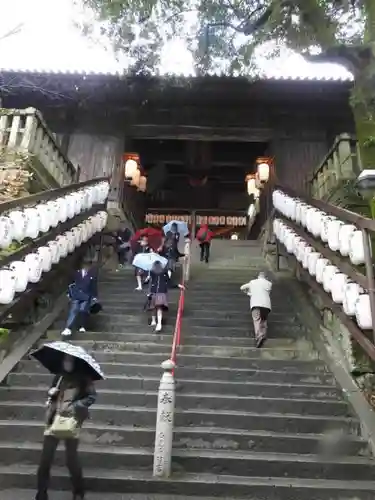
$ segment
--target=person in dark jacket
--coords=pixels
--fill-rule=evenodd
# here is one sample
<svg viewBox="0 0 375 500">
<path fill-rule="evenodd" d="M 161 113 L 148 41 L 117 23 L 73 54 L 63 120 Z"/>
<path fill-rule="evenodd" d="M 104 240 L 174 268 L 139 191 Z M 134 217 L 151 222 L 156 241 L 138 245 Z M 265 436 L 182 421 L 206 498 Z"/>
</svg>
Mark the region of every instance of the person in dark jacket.
<svg viewBox="0 0 375 500">
<path fill-rule="evenodd" d="M 130 250 L 130 245 L 131 231 L 127 228 L 123 228 L 118 231 L 114 234 L 115 242 L 115 249 L 118 257 L 119 269 L 122 269 L 126 263 L 127 257 Z"/>
<path fill-rule="evenodd" d="M 73 357 L 66 355 L 64 359 L 60 374 L 55 376 L 51 387 L 48 392 L 48 396 L 46 416 L 46 425 L 41 455 L 37 475 L 37 492 L 35 500 L 48 500 L 48 490 L 50 478 L 50 471 L 56 449 L 60 441 L 53 433 L 52 425 L 57 414 L 66 417 L 73 417 L 77 423 L 77 434 L 65 440 L 66 462 L 70 474 L 73 490 L 73 500 L 84 500 L 85 490 L 82 471 L 78 456 L 78 446 L 79 442 L 78 433 L 80 428 L 89 415 L 89 407 L 96 401 L 96 391 L 93 382 L 76 371 Z"/>
<path fill-rule="evenodd" d="M 89 263 L 85 263 L 81 269 L 76 274 L 73 282 L 68 289 L 68 294 L 70 301 L 70 307 L 66 324 L 64 329 L 62 332 L 62 337 L 71 336 L 73 328 L 79 329 L 80 332 L 84 332 L 86 323 L 93 301 L 97 299 L 98 292 L 97 289 L 97 270 Z"/>
<path fill-rule="evenodd" d="M 156 260 L 150 273 L 149 291 L 148 296 L 150 300 L 150 304 L 149 308 L 152 312 L 151 326 L 154 326 L 156 332 L 161 332 L 162 326 L 163 312 L 168 310 L 168 295 L 169 279 L 168 270 L 163 268 L 160 262 Z"/>
<path fill-rule="evenodd" d="M 149 253 L 152 251 L 149 245 L 148 238 L 145 234 L 144 236 L 142 236 L 138 243 L 134 253 L 134 256 L 140 253 Z M 143 279 L 148 279 L 148 272 L 147 274 L 144 270 L 137 268 L 135 270 L 135 274 L 137 282 L 137 286 L 135 290 L 140 291 L 142 290 L 143 284 Z"/>
</svg>

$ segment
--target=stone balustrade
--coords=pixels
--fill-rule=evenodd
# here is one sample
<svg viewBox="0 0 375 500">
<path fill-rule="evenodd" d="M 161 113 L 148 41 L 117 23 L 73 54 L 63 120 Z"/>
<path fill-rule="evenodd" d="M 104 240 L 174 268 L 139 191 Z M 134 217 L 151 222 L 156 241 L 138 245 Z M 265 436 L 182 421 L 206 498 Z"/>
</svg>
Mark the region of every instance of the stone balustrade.
<svg viewBox="0 0 375 500">
<path fill-rule="evenodd" d="M 0 149 L 11 156 L 13 152 L 29 154 L 31 158 L 31 169 L 44 188 L 55 188 L 71 184 L 73 182 L 77 181 L 77 170 L 62 151 L 54 135 L 47 126 L 40 112 L 33 108 L 21 109 L 23 110 L 0 108 Z"/>
<path fill-rule="evenodd" d="M 313 198 L 325 200 L 331 200 L 335 192 L 340 189 L 343 183 L 356 178 L 361 171 L 359 154 L 356 139 L 348 134 L 341 134 L 336 138 L 334 143 L 319 166 L 315 170 L 312 176 L 309 180 L 309 193 Z"/>
</svg>

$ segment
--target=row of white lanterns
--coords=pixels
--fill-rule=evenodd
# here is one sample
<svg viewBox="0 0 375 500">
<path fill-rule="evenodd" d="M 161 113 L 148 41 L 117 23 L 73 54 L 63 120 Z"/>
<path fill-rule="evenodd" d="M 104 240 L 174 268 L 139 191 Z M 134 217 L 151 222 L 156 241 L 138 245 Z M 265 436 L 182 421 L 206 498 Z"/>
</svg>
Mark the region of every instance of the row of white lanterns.
<svg viewBox="0 0 375 500">
<path fill-rule="evenodd" d="M 36 283 L 40 281 L 43 272 L 49 272 L 51 267 L 90 239 L 95 233 L 100 232 L 105 228 L 107 221 L 107 212 L 100 211 L 70 230 L 60 235 L 55 239 L 40 247 L 26 256 L 23 260 L 12 262 L 8 267 L 0 269 L 0 304 L 8 304 L 12 302 L 16 293 L 21 293 L 26 290 L 28 283 Z"/>
<path fill-rule="evenodd" d="M 355 225 L 346 223 L 298 199 L 287 195 L 278 189 L 273 192 L 273 203 L 275 208 L 286 217 L 302 226 L 316 238 L 320 238 L 323 243 L 327 243 L 329 248 L 333 251 L 338 252 L 344 257 L 349 257 L 350 261 L 355 265 L 365 264 L 365 252 L 362 232 Z"/>
<path fill-rule="evenodd" d="M 52 228 L 57 227 L 59 223 L 63 223 L 81 213 L 92 208 L 95 204 L 103 204 L 108 197 L 109 189 L 109 181 L 103 181 L 96 184 L 85 187 L 77 191 L 47 202 L 41 202 L 32 207 L 12 210 L 6 215 L 0 216 L 0 248 L 6 249 L 11 245 L 13 241 L 22 242 L 25 238 L 36 239 L 40 233 L 46 233 Z"/>
<path fill-rule="evenodd" d="M 293 254 L 301 264 L 318 283 L 322 285 L 325 291 L 331 295 L 333 301 L 337 304 L 341 304 L 345 314 L 351 317 L 355 317 L 357 323 L 360 328 L 365 330 L 372 329 L 372 319 L 369 294 L 365 290 L 343 273 L 319 252 L 298 235 L 289 227 L 279 219 L 273 220 L 273 230 L 276 237 L 285 247 L 288 253 Z"/>
</svg>

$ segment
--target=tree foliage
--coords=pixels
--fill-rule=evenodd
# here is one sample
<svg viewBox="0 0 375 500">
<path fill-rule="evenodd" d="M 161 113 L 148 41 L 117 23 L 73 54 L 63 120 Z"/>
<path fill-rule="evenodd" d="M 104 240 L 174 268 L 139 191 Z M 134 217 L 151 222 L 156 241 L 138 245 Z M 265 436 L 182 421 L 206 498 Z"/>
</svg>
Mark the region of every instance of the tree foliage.
<svg viewBox="0 0 375 500">
<path fill-rule="evenodd" d="M 322 52 L 320 57 L 342 63 L 352 71 L 357 63 L 357 48 L 375 40 L 375 22 L 370 13 L 374 10 L 373 0 L 193 0 L 189 1 L 175 0 L 83 0 L 85 5 L 92 9 L 101 23 L 102 33 L 110 36 L 115 49 L 128 55 L 136 71 L 146 70 L 154 72 L 160 60 L 160 53 L 165 42 L 175 37 L 183 38 L 194 56 L 197 71 L 201 73 L 220 72 L 230 74 L 246 74 L 250 68 L 255 47 L 267 41 L 275 41 L 277 47 L 287 46 L 308 56 Z"/>
</svg>

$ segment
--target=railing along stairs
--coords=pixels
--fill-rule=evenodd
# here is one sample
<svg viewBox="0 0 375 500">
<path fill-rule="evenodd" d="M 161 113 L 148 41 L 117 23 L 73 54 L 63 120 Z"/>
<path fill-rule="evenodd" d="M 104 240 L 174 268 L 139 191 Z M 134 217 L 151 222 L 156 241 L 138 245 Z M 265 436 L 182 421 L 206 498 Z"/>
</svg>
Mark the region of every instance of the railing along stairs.
<svg viewBox="0 0 375 500">
<path fill-rule="evenodd" d="M 169 477 L 171 473 L 171 462 L 173 439 L 173 433 L 176 387 L 175 382 L 175 369 L 178 365 L 178 354 L 181 343 L 181 327 L 185 302 L 185 286 L 188 281 L 190 276 L 191 256 L 191 242 L 188 238 L 185 242 L 184 254 L 185 254 L 182 264 L 181 280 L 180 287 L 180 293 L 170 358 L 162 363 L 163 372 L 160 383 L 158 393 L 157 411 L 154 454 L 153 469 L 153 475 L 157 477 Z"/>
<path fill-rule="evenodd" d="M 373 265 L 371 247 L 371 237 L 375 231 L 375 221 L 318 199 L 308 198 L 284 186 L 278 185 L 273 192 L 273 232 L 276 238 L 277 268 L 278 270 L 280 256 L 284 255 L 296 263 L 301 277 L 321 299 L 325 306 L 332 311 L 371 360 L 375 361 L 375 299 Z"/>
<path fill-rule="evenodd" d="M 79 177 L 79 170 L 74 166 L 63 152 L 55 136 L 49 129 L 40 112 L 34 108 L 20 109 L 9 109 L 0 107 L 0 162 L 1 170 L 13 169 L 15 156 L 22 161 L 23 166 L 34 176 L 32 182 L 38 186 L 38 190 L 56 188 L 69 185 L 77 181 Z"/>
<path fill-rule="evenodd" d="M 8 337 L 22 325 L 32 324 L 40 318 L 31 315 L 34 306 L 44 298 L 51 297 L 53 303 L 65 290 L 72 276 L 93 244 L 97 247 L 97 261 L 101 261 L 102 236 L 107 220 L 106 208 L 110 182 L 106 176 L 83 182 L 69 185 L 0 204 L 0 321 L 1 331 L 9 333 Z M 4 351 L 2 341 L 0 337 L 0 350 Z"/>
</svg>

